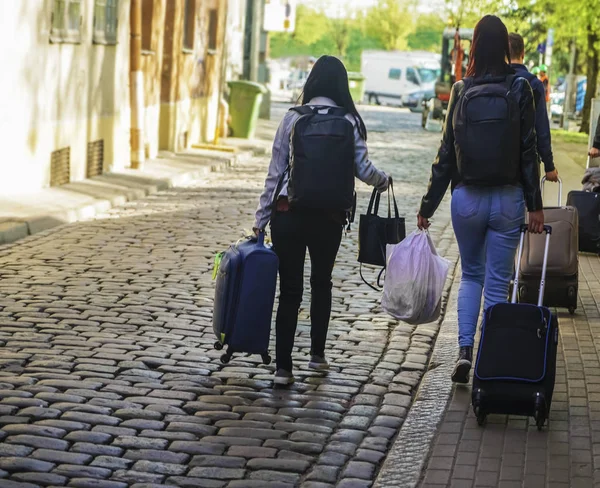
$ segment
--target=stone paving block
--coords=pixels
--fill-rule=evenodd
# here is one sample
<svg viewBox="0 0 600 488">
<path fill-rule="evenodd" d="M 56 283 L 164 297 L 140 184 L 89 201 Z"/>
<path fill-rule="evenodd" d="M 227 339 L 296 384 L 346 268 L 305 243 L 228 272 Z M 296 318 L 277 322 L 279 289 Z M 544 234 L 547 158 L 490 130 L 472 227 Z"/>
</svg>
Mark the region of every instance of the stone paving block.
<svg viewBox="0 0 600 488">
<path fill-rule="evenodd" d="M 11 444 L 17 444 L 43 449 L 66 450 L 70 446 L 68 442 L 60 439 L 50 438 L 32 435 L 22 434 L 7 437 L 4 441 Z"/>
<path fill-rule="evenodd" d="M 133 465 L 132 470 L 142 472 L 163 474 L 170 476 L 176 476 L 183 475 L 188 469 L 187 465 L 175 464 L 170 463 L 153 461 L 139 460 Z"/>
<path fill-rule="evenodd" d="M 66 477 L 58 475 L 51 473 L 40 473 L 31 472 L 27 473 L 16 473 L 11 476 L 14 481 L 19 481 L 25 483 L 32 483 L 37 485 L 46 486 L 50 485 L 61 486 L 66 486 L 68 480 Z M 0 487 L 4 482 L 4 480 L 0 482 Z"/>
<path fill-rule="evenodd" d="M 227 455 L 232 457 L 253 458 L 257 457 L 260 458 L 272 458 L 276 457 L 278 451 L 275 448 L 259 447 L 235 446 L 231 446 L 227 451 Z"/>
<path fill-rule="evenodd" d="M 53 473 L 66 476 L 70 478 L 78 477 L 85 478 L 99 478 L 101 479 L 110 477 L 111 473 L 110 469 L 94 466 L 85 466 L 69 464 L 60 464 L 53 471 Z"/>
<path fill-rule="evenodd" d="M 226 480 L 239 479 L 244 477 L 245 471 L 244 469 L 233 468 L 211 467 L 195 467 L 189 470 L 188 476 L 193 477 L 215 479 L 222 480 Z"/>
<path fill-rule="evenodd" d="M 220 455 L 224 453 L 226 449 L 226 444 L 220 444 L 204 442 L 179 441 L 175 441 L 170 444 L 169 449 L 170 451 L 179 452 L 195 455 Z M 240 446 L 231 446 L 234 447 L 242 447 Z"/>
<path fill-rule="evenodd" d="M 50 471 L 55 467 L 54 463 L 36 459 L 20 457 L 0 457 L 0 469 L 9 472 L 41 472 L 46 473 Z"/>
<path fill-rule="evenodd" d="M 146 473 L 132 470 L 118 470 L 113 473 L 111 480 L 127 483 L 129 485 L 136 483 L 161 483 L 165 478 L 165 476 L 161 474 Z"/>
<path fill-rule="evenodd" d="M 295 459 L 285 459 L 277 458 L 279 459 L 265 458 L 255 458 L 249 460 L 246 465 L 248 469 L 255 470 L 268 470 L 303 473 L 309 468 L 311 462 Z"/>
<path fill-rule="evenodd" d="M 277 471 L 265 470 L 260 470 L 258 471 L 252 471 L 249 476 L 249 479 L 255 480 L 270 481 L 275 481 L 282 482 L 293 485 L 297 484 L 300 478 L 300 475 L 295 473 Z"/>
<path fill-rule="evenodd" d="M 322 482 L 335 483 L 337 480 L 340 472 L 340 468 L 336 466 L 317 465 L 319 466 L 313 467 L 307 477 L 307 480 L 317 481 Z"/>
<path fill-rule="evenodd" d="M 124 449 L 120 447 L 84 442 L 76 442 L 70 449 L 74 452 L 85 453 L 97 456 L 119 456 L 123 453 Z"/>
<path fill-rule="evenodd" d="M 108 456 L 101 455 L 94 458 L 90 465 L 113 470 L 117 470 L 126 469 L 130 468 L 133 464 L 135 460 L 129 459 L 125 459 L 120 457 Z"/>
<path fill-rule="evenodd" d="M 57 464 L 75 464 L 79 465 L 88 464 L 93 457 L 93 456 L 89 454 L 72 452 L 56 451 L 45 449 L 38 449 L 31 454 L 31 457 Z"/>
</svg>

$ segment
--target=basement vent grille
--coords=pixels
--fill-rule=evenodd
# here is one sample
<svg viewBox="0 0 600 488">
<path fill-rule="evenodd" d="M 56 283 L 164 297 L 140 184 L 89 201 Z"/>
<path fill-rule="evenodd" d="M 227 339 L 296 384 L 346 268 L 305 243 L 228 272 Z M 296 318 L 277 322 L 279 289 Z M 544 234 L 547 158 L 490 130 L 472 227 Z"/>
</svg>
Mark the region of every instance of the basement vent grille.
<svg viewBox="0 0 600 488">
<path fill-rule="evenodd" d="M 104 139 L 94 141 L 88 143 L 87 154 L 87 162 L 86 177 L 91 178 L 97 176 L 102 175 L 104 170 Z"/>
<path fill-rule="evenodd" d="M 51 164 L 50 187 L 58 186 L 66 184 L 70 182 L 70 146 L 51 152 Z"/>
</svg>

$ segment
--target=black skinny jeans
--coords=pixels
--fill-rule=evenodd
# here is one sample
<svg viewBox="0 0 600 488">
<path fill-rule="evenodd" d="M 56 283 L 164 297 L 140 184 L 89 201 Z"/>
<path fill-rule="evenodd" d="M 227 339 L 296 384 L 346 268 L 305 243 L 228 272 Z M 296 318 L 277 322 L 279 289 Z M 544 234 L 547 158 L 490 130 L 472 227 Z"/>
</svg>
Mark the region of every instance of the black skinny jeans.
<svg viewBox="0 0 600 488">
<path fill-rule="evenodd" d="M 310 310 L 311 328 L 311 354 L 324 355 L 325 346 L 331 311 L 332 297 L 332 272 L 341 241 L 343 225 L 333 216 L 324 211 L 291 210 L 284 212 L 275 212 L 271 222 L 273 248 L 279 259 L 280 295 L 276 321 L 276 367 L 291 371 L 293 367 L 292 355 L 300 305 L 302 300 L 303 290 L 305 257 L 307 248 L 311 259 L 311 306 Z"/>
</svg>

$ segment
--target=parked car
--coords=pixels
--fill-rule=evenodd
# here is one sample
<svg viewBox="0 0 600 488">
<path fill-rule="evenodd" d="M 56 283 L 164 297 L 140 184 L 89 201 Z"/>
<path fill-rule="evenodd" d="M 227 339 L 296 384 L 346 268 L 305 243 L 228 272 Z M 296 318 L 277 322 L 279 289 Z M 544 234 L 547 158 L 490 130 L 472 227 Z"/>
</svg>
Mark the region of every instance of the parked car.
<svg viewBox="0 0 600 488">
<path fill-rule="evenodd" d="M 308 77 L 309 71 L 305 70 L 296 69 L 291 73 L 290 77 L 287 82 L 287 90 L 291 92 L 291 102 L 295 103 L 301 95 L 304 85 Z"/>
<path fill-rule="evenodd" d="M 403 107 L 407 107 L 414 113 L 422 113 L 424 109 L 424 104 L 433 98 L 435 95 L 433 88 L 428 90 L 425 90 L 411 93 L 403 97 L 402 102 Z"/>
</svg>

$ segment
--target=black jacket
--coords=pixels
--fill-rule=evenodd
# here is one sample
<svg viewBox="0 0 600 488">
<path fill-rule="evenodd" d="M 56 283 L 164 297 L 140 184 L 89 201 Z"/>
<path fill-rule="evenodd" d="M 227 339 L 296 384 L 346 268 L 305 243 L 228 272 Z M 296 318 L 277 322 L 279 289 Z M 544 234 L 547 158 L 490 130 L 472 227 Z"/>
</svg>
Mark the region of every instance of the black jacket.
<svg viewBox="0 0 600 488">
<path fill-rule="evenodd" d="M 532 90 L 528 81 L 520 77 L 515 79 L 511 89 L 517 98 L 521 113 L 521 139 L 520 144 L 521 156 L 520 183 L 523 188 L 528 211 L 537 211 L 543 208 L 539 182 L 540 178 L 539 158 L 536 146 L 535 117 L 536 117 Z M 434 214 L 443 198 L 449 184 L 452 183 L 452 191 L 460 182 L 460 177 L 458 173 L 454 141 L 453 117 L 457 102 L 464 88 L 463 81 L 454 84 L 451 94 L 441 143 L 436 160 L 432 166 L 431 176 L 427 192 L 422 199 L 419 213 L 422 217 L 429 218 Z"/>
<path fill-rule="evenodd" d="M 520 64 L 511 64 L 517 75 L 527 79 L 530 84 L 533 91 L 536 110 L 536 120 L 535 125 L 537 137 L 537 146 L 538 152 L 545 166 L 545 172 L 552 172 L 555 168 L 551 142 L 551 133 L 546 102 L 546 90 L 542 82 L 534 74 L 530 73 L 524 65 Z"/>
<path fill-rule="evenodd" d="M 593 147 L 599 149 L 600 149 L 600 117 L 599 115 L 598 123 L 596 129 L 595 135 L 593 143 Z"/>
</svg>

